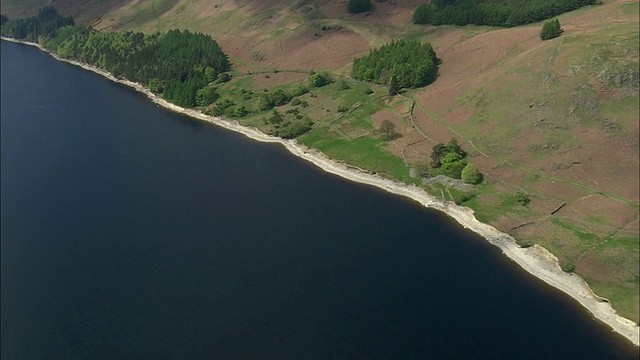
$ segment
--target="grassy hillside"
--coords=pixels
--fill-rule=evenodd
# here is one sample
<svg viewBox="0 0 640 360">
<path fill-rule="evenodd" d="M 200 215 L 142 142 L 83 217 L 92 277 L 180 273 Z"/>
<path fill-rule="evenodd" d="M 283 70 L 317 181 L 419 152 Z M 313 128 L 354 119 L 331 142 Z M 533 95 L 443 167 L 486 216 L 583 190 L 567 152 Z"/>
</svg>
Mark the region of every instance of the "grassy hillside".
<svg viewBox="0 0 640 360">
<path fill-rule="evenodd" d="M 421 26 L 410 24 L 413 11 L 422 1 L 376 1 L 372 13 L 347 15 L 345 1 L 316 0 L 262 1 L 238 0 L 156 0 L 87 2 L 79 0 L 56 0 L 55 5 L 66 15 L 72 14 L 78 21 L 106 31 L 135 30 L 148 33 L 178 28 L 211 34 L 231 58 L 238 76 L 220 88 L 221 98 L 254 108 L 258 94 L 281 87 L 286 90 L 308 83 L 308 70 L 328 70 L 336 82 L 298 97 L 300 102 L 276 108 L 285 121 L 294 121 L 296 117 L 313 119 L 313 129 L 298 140 L 350 164 L 407 182 L 419 183 L 435 194 L 473 207 L 478 218 L 514 235 L 522 244 L 539 243 L 556 254 L 564 267 L 583 276 L 599 295 L 609 298 L 622 315 L 638 322 L 639 262 L 638 236 L 639 184 L 639 140 L 638 1 L 607 0 L 604 4 L 580 9 L 557 17 L 565 31 L 561 37 L 543 42 L 538 38 L 542 23 L 507 29 L 473 26 Z M 441 62 L 438 79 L 428 87 L 411 90 L 392 98 L 386 97 L 387 87 L 359 82 L 349 78 L 352 60 L 373 48 L 399 38 L 431 42 Z M 456 137 L 485 175 L 485 182 L 470 190 L 442 189 L 440 184 L 425 185 L 420 174 L 429 173 L 429 158 L 433 145 Z M 46 0 L 1 0 L 2 12 L 13 18 L 34 13 Z M 238 120 L 272 133 L 272 111 L 260 111 Z M 385 119 L 393 122 L 400 137 L 385 142 L 378 129 Z M 517 204 L 515 192 L 528 193 L 532 201 L 526 207 Z"/>
</svg>

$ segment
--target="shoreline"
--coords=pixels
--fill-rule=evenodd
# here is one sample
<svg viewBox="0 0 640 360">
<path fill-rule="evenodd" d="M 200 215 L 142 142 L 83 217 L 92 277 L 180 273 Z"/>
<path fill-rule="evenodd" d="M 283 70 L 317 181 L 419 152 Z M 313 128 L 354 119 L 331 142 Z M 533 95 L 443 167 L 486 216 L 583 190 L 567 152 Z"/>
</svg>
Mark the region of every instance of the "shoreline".
<svg viewBox="0 0 640 360">
<path fill-rule="evenodd" d="M 312 163 L 326 172 L 339 176 L 348 180 L 377 187 L 390 193 L 410 198 L 425 207 L 437 210 L 452 218 L 462 226 L 480 235 L 493 245 L 501 249 L 502 253 L 532 275 L 575 299 L 596 318 L 630 341 L 636 346 L 640 346 L 640 327 L 632 321 L 617 314 L 608 300 L 597 295 L 579 275 L 562 271 L 559 265 L 557 257 L 538 244 L 527 248 L 520 248 L 513 237 L 477 220 L 472 209 L 449 202 L 443 202 L 417 186 L 405 184 L 363 171 L 351 166 L 331 159 L 321 152 L 292 140 L 283 139 L 263 133 L 257 129 L 240 125 L 237 121 L 206 115 L 197 110 L 179 107 L 161 98 L 140 84 L 127 80 L 117 78 L 107 71 L 74 60 L 64 59 L 49 51 L 36 43 L 1 37 L 2 40 L 36 47 L 58 60 L 78 66 L 103 76 L 112 81 L 126 85 L 144 94 L 153 102 L 167 109 L 242 134 L 254 140 L 270 143 L 280 143 L 293 155 Z"/>
</svg>

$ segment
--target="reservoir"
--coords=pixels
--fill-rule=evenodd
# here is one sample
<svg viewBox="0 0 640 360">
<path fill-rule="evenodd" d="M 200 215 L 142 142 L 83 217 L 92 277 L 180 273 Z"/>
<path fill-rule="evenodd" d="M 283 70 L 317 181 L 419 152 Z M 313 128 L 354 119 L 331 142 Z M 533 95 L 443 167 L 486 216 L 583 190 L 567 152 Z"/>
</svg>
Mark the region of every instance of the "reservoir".
<svg viewBox="0 0 640 360">
<path fill-rule="evenodd" d="M 281 145 L 254 142 L 243 136 L 157 107 L 141 94 L 98 75 L 58 61 L 34 48 L 2 41 L 1 57 L 1 354 L 3 359 L 294 359 L 321 358 L 398 359 L 414 358 L 445 359 L 491 358 L 546 359 L 637 359 L 639 349 L 595 320 L 572 299 L 524 272 L 481 238 L 457 226 L 454 221 L 411 200 L 331 175 L 288 153 Z"/>
</svg>

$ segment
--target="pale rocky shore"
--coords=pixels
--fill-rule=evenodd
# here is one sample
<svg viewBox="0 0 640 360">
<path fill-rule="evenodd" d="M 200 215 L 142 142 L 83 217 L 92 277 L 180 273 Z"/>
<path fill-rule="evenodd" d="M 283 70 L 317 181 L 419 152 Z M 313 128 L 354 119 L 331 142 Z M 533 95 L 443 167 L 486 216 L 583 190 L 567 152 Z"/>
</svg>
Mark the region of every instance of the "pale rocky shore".
<svg viewBox="0 0 640 360">
<path fill-rule="evenodd" d="M 75 61 L 63 59 L 35 44 L 2 37 L 3 40 L 21 43 L 37 47 L 58 59 L 97 73 L 113 81 L 127 85 L 145 94 L 155 103 L 170 110 L 188 115 L 194 118 L 243 134 L 252 139 L 263 142 L 280 143 L 293 154 L 314 164 L 325 171 L 353 181 L 378 187 L 388 192 L 410 198 L 428 208 L 432 208 L 443 212 L 454 219 L 464 227 L 473 231 L 483 237 L 490 243 L 500 248 L 505 255 L 531 274 L 572 297 L 593 314 L 595 318 L 603 322 L 637 346 L 640 346 L 640 327 L 632 321 L 618 315 L 607 300 L 595 294 L 580 276 L 562 271 L 556 257 L 543 247 L 536 245 L 526 248 L 518 246 L 514 238 L 487 224 L 482 223 L 476 219 L 471 209 L 440 200 L 415 185 L 407 185 L 384 178 L 331 159 L 319 151 L 305 146 L 293 140 L 287 140 L 265 134 L 257 129 L 243 126 L 236 121 L 206 115 L 196 110 L 182 108 L 168 102 L 141 85 L 124 79 L 117 78 L 105 71 L 92 66 Z"/>
</svg>

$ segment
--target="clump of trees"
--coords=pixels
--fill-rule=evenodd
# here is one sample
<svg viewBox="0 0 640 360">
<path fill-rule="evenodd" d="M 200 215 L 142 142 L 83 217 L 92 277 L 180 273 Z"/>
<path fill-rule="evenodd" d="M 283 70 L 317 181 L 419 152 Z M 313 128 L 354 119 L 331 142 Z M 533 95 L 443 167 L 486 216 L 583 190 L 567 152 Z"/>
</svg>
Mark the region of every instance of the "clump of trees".
<svg viewBox="0 0 640 360">
<path fill-rule="evenodd" d="M 148 35 L 138 32 L 102 32 L 86 27 L 73 26 L 73 18 L 60 16 L 53 7 L 45 7 L 34 17 L 26 19 L 10 20 L 3 24 L 1 31 L 3 35 L 19 39 L 36 40 L 44 47 L 62 57 L 76 60 L 90 64 L 108 71 L 114 75 L 138 82 L 160 94 L 167 100 L 183 107 L 205 106 L 216 99 L 215 89 L 208 88 L 209 84 L 217 79 L 219 74 L 224 73 L 230 69 L 228 58 L 210 36 L 199 33 L 176 30 Z"/>
<path fill-rule="evenodd" d="M 483 176 L 475 164 L 468 162 L 466 158 L 468 154 L 461 147 L 455 138 L 452 138 L 448 144 L 438 143 L 432 148 L 431 161 L 431 166 L 442 171 L 443 174 L 456 179 L 461 179 L 465 182 L 471 184 L 480 184 L 483 180 Z"/>
<path fill-rule="evenodd" d="M 467 156 L 467 152 L 463 150 L 455 138 L 452 138 L 447 145 L 440 143 L 436 144 L 432 149 L 431 160 L 431 166 L 434 168 L 440 168 L 444 161 L 445 156 L 450 153 L 454 153 L 458 155 L 461 160 Z"/>
<path fill-rule="evenodd" d="M 540 33 L 540 37 L 543 41 L 546 40 L 558 37 L 562 34 L 563 30 L 561 27 L 558 19 L 554 19 L 549 21 L 545 22 Z"/>
<path fill-rule="evenodd" d="M 321 87 L 329 84 L 333 81 L 332 80 L 330 76 L 327 72 L 322 72 L 318 73 L 312 73 L 309 78 L 309 82 L 311 87 Z"/>
<path fill-rule="evenodd" d="M 285 105 L 291 101 L 292 96 L 282 89 L 275 89 L 277 90 L 270 91 L 264 94 L 261 94 L 260 98 L 258 102 L 258 108 L 261 110 L 268 110 L 273 108 L 277 106 Z"/>
<path fill-rule="evenodd" d="M 298 109 L 290 109 L 286 111 L 284 115 L 279 112 L 275 109 L 273 109 L 269 117 L 262 119 L 267 124 L 273 125 L 271 133 L 276 136 L 287 139 L 296 138 L 312 129 L 314 122 L 308 117 L 302 115 Z"/>
<path fill-rule="evenodd" d="M 292 139 L 297 137 L 307 132 L 311 129 L 313 125 L 313 121 L 308 117 L 304 117 L 301 119 L 297 119 L 290 121 L 285 121 L 275 129 L 274 134 L 282 138 L 288 139 Z"/>
<path fill-rule="evenodd" d="M 69 16 L 67 17 L 61 16 L 53 6 L 48 6 L 40 9 L 36 16 L 28 18 L 11 20 L 5 15 L 0 16 L 1 33 L 3 36 L 37 42 L 39 37 L 52 37 L 58 29 L 67 26 L 74 25 L 73 17 Z"/>
<path fill-rule="evenodd" d="M 234 108 L 233 107 L 237 105 L 234 101 L 226 98 L 222 98 L 224 99 L 217 100 L 213 106 L 205 110 L 204 113 L 208 115 L 221 116 L 233 116 L 234 112 Z"/>
<path fill-rule="evenodd" d="M 351 14 L 355 14 L 370 11 L 372 6 L 372 5 L 370 0 L 349 0 L 347 4 L 347 11 Z"/>
<path fill-rule="evenodd" d="M 393 90 L 389 92 L 394 94 L 402 88 L 420 87 L 432 83 L 435 79 L 437 74 L 439 61 L 434 50 L 430 44 L 413 41 L 398 40 L 371 51 L 367 56 L 353 60 L 352 74 L 356 79 L 388 85 L 393 85 Z M 395 85 L 389 83 L 395 81 Z"/>
<path fill-rule="evenodd" d="M 441 25 L 445 24 L 460 25 L 465 25 L 469 24 L 510 27 L 532 23 L 548 19 L 563 13 L 577 9 L 581 7 L 594 4 L 597 0 L 515 0 L 511 1 L 495 0 L 432 0 L 431 2 L 420 5 L 415 11 L 412 19 L 414 24 L 422 24 Z"/>
<path fill-rule="evenodd" d="M 217 87 L 213 85 L 209 85 L 196 91 L 196 104 L 199 106 L 207 106 L 215 102 L 220 96 L 217 92 Z"/>
</svg>

